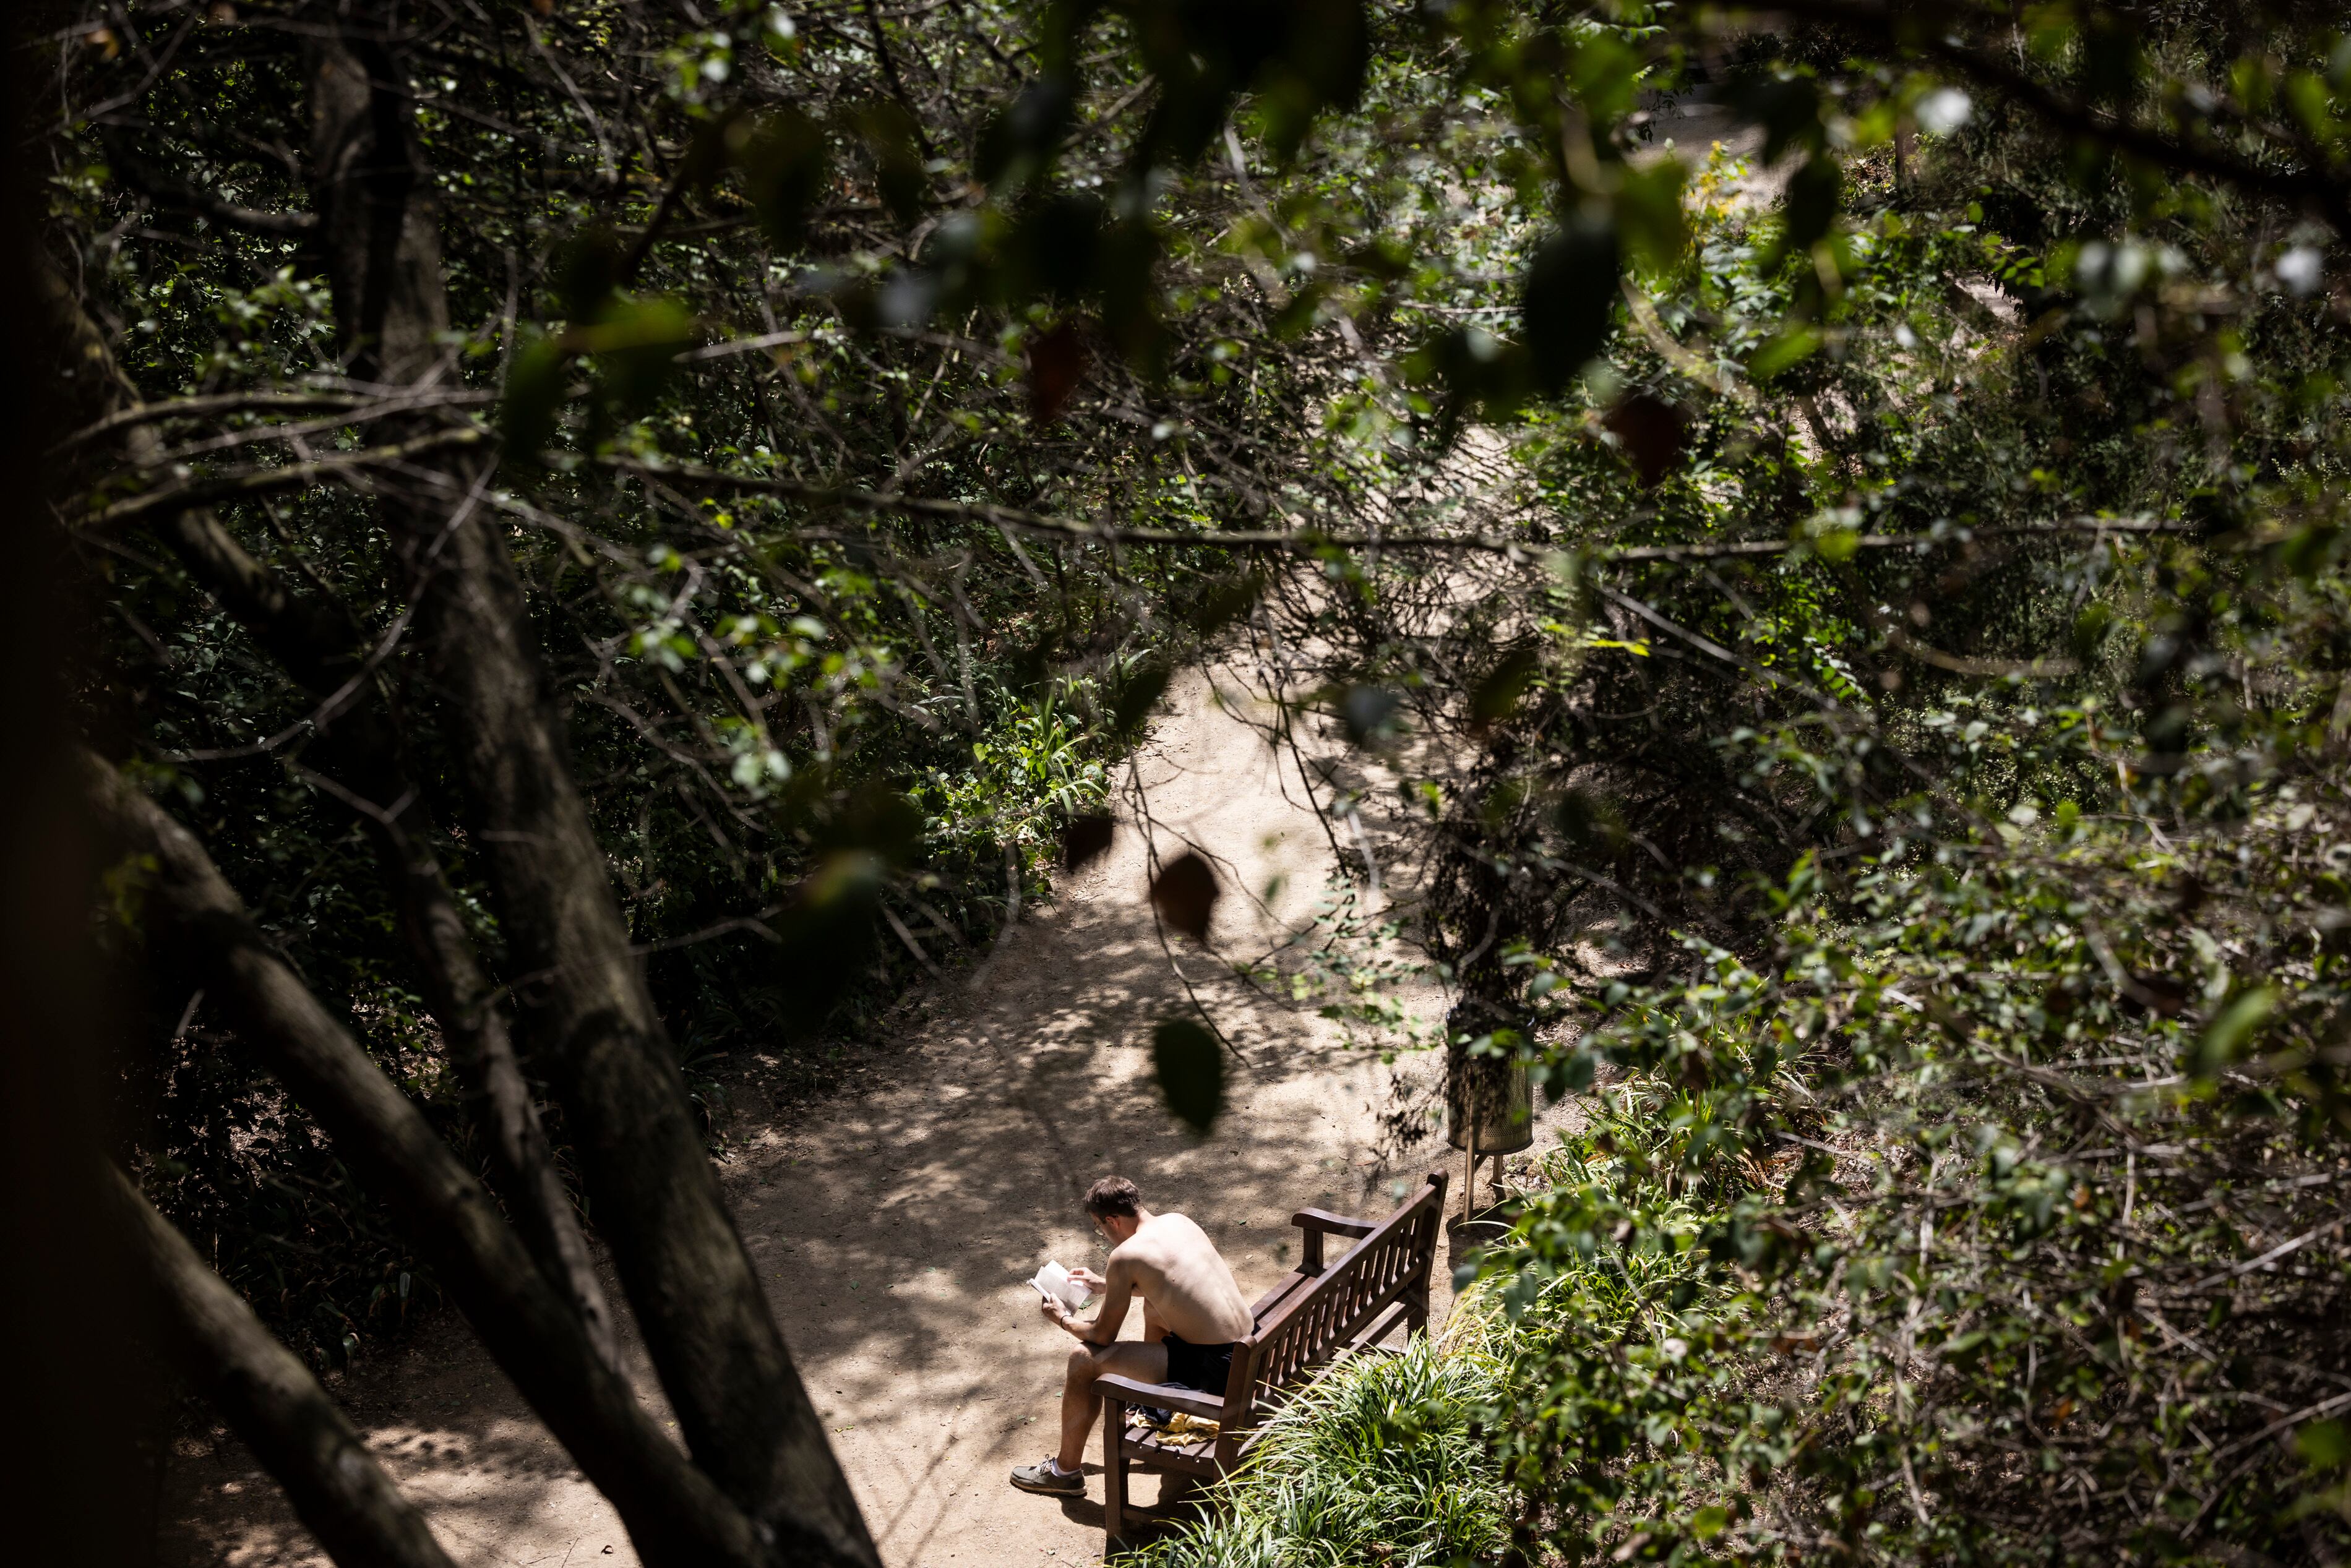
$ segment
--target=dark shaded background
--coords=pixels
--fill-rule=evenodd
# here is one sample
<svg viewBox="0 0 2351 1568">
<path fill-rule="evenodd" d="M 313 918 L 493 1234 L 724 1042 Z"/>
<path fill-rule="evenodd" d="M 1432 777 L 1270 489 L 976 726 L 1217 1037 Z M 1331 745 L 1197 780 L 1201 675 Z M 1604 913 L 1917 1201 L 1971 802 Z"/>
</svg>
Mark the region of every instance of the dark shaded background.
<svg viewBox="0 0 2351 1568">
<path fill-rule="evenodd" d="M 68 768 L 73 730 L 61 674 L 67 652 L 84 632 L 58 556 L 62 534 L 44 526 L 40 509 L 54 501 L 39 483 L 71 400 L 56 395 L 73 375 L 48 332 L 36 260 L 42 197 L 26 148 L 43 131 L 42 39 L 64 20 L 59 6 L 29 2 L 0 8 L 7 155 L 0 158 L 0 361 L 7 412 L 0 420 L 0 472 L 11 476 L 0 497 L 0 622 L 9 627 L 8 652 L 0 661 L 0 709 L 7 738 L 0 749 L 0 1379 L 8 1454 L 0 1458 L 0 1508 L 14 1560 L 59 1566 L 147 1562 L 152 1545 L 157 1378 L 146 1368 L 137 1293 L 100 1201 L 107 1075 L 115 1046 L 89 933 L 80 916 L 99 854 Z"/>
</svg>

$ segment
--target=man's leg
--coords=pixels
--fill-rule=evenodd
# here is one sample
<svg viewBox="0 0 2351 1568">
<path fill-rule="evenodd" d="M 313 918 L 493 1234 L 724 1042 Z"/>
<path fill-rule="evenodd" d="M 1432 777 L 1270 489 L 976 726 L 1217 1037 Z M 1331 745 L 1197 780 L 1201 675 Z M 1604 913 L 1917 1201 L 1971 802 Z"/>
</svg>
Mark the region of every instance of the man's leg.
<svg viewBox="0 0 2351 1568">
<path fill-rule="evenodd" d="M 1164 1381 L 1167 1367 L 1167 1352 L 1161 1343 L 1124 1341 L 1103 1346 L 1077 1346 L 1070 1356 L 1061 1405 L 1061 1439 L 1057 1462 L 1064 1471 L 1080 1470 L 1088 1437 L 1101 1409 L 1102 1400 L 1094 1385 L 1099 1377 L 1112 1374 L 1150 1383 Z M 1105 1448 L 1105 1464 L 1113 1458 Z"/>
</svg>

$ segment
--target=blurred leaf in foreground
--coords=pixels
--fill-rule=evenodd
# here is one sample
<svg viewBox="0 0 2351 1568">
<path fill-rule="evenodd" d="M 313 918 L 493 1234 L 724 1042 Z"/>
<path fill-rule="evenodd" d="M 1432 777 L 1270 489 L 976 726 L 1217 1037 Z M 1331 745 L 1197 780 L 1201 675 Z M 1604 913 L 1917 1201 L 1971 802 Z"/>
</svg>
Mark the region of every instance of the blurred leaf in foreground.
<svg viewBox="0 0 2351 1568">
<path fill-rule="evenodd" d="M 1164 921 L 1196 940 L 1205 942 L 1219 891 L 1215 874 L 1206 860 L 1196 852 L 1187 852 L 1164 869 L 1151 885 L 1150 899 Z"/>
<path fill-rule="evenodd" d="M 1170 1112 L 1199 1135 L 1210 1131 L 1224 1105 L 1224 1062 L 1220 1046 L 1207 1030 L 1190 1018 L 1163 1019 L 1154 1031 L 1154 1068 L 1159 1088 Z"/>
</svg>

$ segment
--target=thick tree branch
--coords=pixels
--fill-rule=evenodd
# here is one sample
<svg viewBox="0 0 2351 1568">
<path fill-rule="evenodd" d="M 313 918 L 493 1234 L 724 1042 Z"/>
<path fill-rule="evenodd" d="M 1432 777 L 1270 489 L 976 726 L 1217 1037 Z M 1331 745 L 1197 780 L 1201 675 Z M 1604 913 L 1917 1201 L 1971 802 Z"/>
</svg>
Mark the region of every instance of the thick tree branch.
<svg viewBox="0 0 2351 1568">
<path fill-rule="evenodd" d="M 153 526 L 187 569 L 301 685 L 325 702 L 311 758 L 334 777 L 315 777 L 325 791 L 353 810 L 377 854 L 425 995 L 475 1113 L 487 1132 L 501 1189 L 542 1270 L 569 1297 L 599 1354 L 617 1372 L 621 1366 L 615 1324 L 569 1192 L 557 1168 L 496 997 L 433 847 L 435 835 L 423 810 L 381 691 L 358 663 L 362 632 L 340 606 L 293 591 L 274 570 L 247 553 L 207 507 L 161 514 Z M 61 286 L 51 289 L 57 321 L 79 359 L 102 373 L 100 384 L 127 398 L 132 391 L 89 319 Z M 125 424 L 133 459 L 151 463 L 161 442 L 144 421 Z"/>
<path fill-rule="evenodd" d="M 107 137 L 108 162 L 125 184 L 159 204 L 186 211 L 239 231 L 269 237 L 299 238 L 316 233 L 319 224 L 316 215 L 308 212 L 254 209 L 235 204 L 171 175 L 131 151 L 120 137 Z"/>
<path fill-rule="evenodd" d="M 459 1075 L 489 1136 L 501 1187 L 547 1277 L 567 1293 L 603 1361 L 620 1368 L 615 1324 L 568 1190 L 557 1168 L 504 1016 L 495 1003 L 499 989 L 485 969 L 433 845 L 434 836 L 380 691 L 367 681 L 343 712 L 321 721 L 312 759 L 326 770 L 316 781 L 358 817 L 378 857 L 425 995 Z M 329 701 L 351 683 L 359 630 L 334 611 L 289 591 L 280 577 L 246 552 L 209 509 L 193 509 L 162 518 L 158 530 L 190 570 L 308 691 Z"/>
<path fill-rule="evenodd" d="M 109 1173 L 120 1220 L 145 1270 L 175 1364 L 284 1488 L 298 1514 L 341 1568 L 453 1568 L 417 1509 L 398 1490 L 341 1411 L 300 1362 L 272 1336 L 243 1300 L 200 1260 L 194 1250 L 118 1169 Z"/>
<path fill-rule="evenodd" d="M 750 1259 L 726 1212 L 670 1048 L 611 887 L 606 860 L 569 769 L 567 743 L 539 664 L 531 616 L 511 559 L 483 507 L 448 517 L 395 506 L 392 524 L 412 563 L 423 631 L 453 727 L 455 761 L 475 802 L 473 830 L 484 852 L 515 968 L 561 978 L 516 988 L 536 1060 L 545 1062 L 564 1106 L 602 1233 L 611 1242 L 638 1321 L 693 1451 L 734 1498 L 809 1560 L 872 1565 L 877 1557 L 813 1406 L 772 1320 Z"/>
<path fill-rule="evenodd" d="M 570 769 L 562 727 L 538 657 L 533 618 L 503 538 L 479 500 L 491 477 L 486 465 L 443 449 L 434 468 L 451 504 L 435 506 L 411 489 L 385 496 L 385 521 L 403 557 L 482 846 L 516 967 L 565 976 L 517 995 L 537 1059 L 547 1063 L 637 1320 L 693 1454 L 787 1557 L 872 1567 L 879 1558 L 726 1209 L 609 880 L 608 867 Z M 345 355 L 392 384 L 422 381 L 440 361 L 448 320 L 432 192 L 399 59 L 354 26 L 319 37 L 308 63 L 321 240 Z"/>
<path fill-rule="evenodd" d="M 84 756 L 87 788 L 97 811 L 133 855 L 152 860 L 141 913 L 148 934 L 184 955 L 236 1031 L 332 1136 L 339 1155 L 371 1190 L 389 1203 L 503 1368 L 619 1511 L 648 1563 L 758 1564 L 766 1559 L 750 1521 L 659 1431 L 497 1215 L 492 1200 L 406 1099 L 281 959 L 193 836 L 102 761 Z"/>
</svg>

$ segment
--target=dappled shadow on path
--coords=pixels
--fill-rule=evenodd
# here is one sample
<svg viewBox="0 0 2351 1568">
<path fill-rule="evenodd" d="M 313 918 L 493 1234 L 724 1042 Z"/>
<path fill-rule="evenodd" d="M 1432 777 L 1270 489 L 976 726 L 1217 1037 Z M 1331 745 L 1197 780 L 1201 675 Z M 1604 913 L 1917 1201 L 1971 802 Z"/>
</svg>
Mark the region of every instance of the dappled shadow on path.
<svg viewBox="0 0 2351 1568">
<path fill-rule="evenodd" d="M 614 1515 L 475 1341 L 464 1323 L 452 1315 L 422 1330 L 414 1344 L 334 1378 L 333 1390 L 391 1475 L 424 1511 L 443 1547 L 458 1564 L 633 1564 L 636 1560 Z M 158 1563 L 233 1568 L 307 1568 L 328 1561 L 251 1454 L 223 1431 L 187 1433 L 177 1441 L 167 1470 Z"/>
<path fill-rule="evenodd" d="M 743 1158 L 737 1212 L 888 1563 L 1066 1561 L 1099 1551 L 1099 1481 L 1086 1504 L 1064 1508 L 1009 1491 L 1004 1471 L 1050 1448 L 1067 1338 L 1041 1319 L 1025 1280 L 1047 1258 L 1100 1268 L 1103 1252 L 1077 1203 L 1086 1185 L 1105 1173 L 1131 1176 L 1153 1207 L 1188 1213 L 1210 1233 L 1252 1296 L 1297 1261 L 1290 1215 L 1303 1206 L 1384 1214 L 1419 1181 L 1426 1161 L 1392 1166 L 1378 1154 L 1378 1113 L 1390 1100 L 1390 1069 L 1352 1049 L 1313 1011 L 1278 1004 L 1182 939 L 1171 957 L 1141 896 L 1149 873 L 1142 832 L 1130 818 L 1110 856 L 1059 886 L 1055 904 L 1011 932 L 969 977 L 939 998 L 937 1014 L 880 1067 L 883 1082 L 798 1126 L 759 1134 Z M 1260 953 L 1312 900 L 1332 871 L 1322 827 L 1276 784 L 1271 757 L 1248 727 L 1196 698 L 1144 761 L 1162 859 L 1191 844 L 1213 856 L 1228 888 L 1210 937 L 1221 952 Z M 1228 1111 L 1207 1138 L 1196 1138 L 1167 1115 L 1152 1080 L 1150 1039 L 1156 1021 L 1190 1007 L 1176 964 L 1243 1055 L 1228 1061 Z"/>
</svg>

